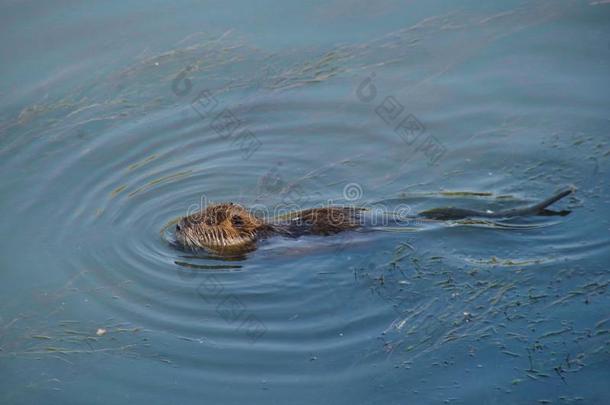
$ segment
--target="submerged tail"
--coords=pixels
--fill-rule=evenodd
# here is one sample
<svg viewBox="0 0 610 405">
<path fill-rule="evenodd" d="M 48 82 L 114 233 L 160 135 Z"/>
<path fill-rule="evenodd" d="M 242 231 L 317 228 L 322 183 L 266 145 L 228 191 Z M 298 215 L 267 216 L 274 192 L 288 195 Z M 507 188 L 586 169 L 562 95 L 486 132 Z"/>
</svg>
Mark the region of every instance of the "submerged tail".
<svg viewBox="0 0 610 405">
<path fill-rule="evenodd" d="M 438 220 L 453 220 L 473 217 L 488 218 L 503 218 L 534 215 L 566 215 L 570 211 L 563 211 L 556 213 L 546 210 L 548 206 L 570 194 L 577 189 L 573 186 L 569 186 L 560 190 L 551 197 L 546 199 L 539 203 L 532 205 L 494 212 L 490 210 L 484 211 L 466 209 L 450 207 L 444 208 L 437 208 L 421 212 L 419 215 L 426 218 Z"/>
</svg>

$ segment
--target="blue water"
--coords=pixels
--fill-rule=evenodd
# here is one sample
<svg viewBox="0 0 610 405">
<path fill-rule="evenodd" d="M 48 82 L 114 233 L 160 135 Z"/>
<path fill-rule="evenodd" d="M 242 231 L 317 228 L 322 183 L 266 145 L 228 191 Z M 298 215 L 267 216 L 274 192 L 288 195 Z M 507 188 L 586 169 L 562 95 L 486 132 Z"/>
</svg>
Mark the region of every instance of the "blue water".
<svg viewBox="0 0 610 405">
<path fill-rule="evenodd" d="M 552 1 L 454 2 L 336 0 L 329 2 L 90 1 L 85 3 L 6 1 L 0 6 L 0 233 L 0 403 L 422 404 L 605 403 L 610 395 L 610 275 L 609 140 L 610 4 L 606 1 Z M 273 238 L 239 259 L 192 255 L 171 247 L 171 223 L 208 202 L 234 201 L 257 210 L 314 207 L 331 202 L 412 213 L 444 205 L 493 210 L 540 200 L 568 183 L 579 190 L 553 208 L 572 210 L 569 216 L 526 218 L 508 229 L 489 224 L 423 224 L 325 237 Z"/>
</svg>

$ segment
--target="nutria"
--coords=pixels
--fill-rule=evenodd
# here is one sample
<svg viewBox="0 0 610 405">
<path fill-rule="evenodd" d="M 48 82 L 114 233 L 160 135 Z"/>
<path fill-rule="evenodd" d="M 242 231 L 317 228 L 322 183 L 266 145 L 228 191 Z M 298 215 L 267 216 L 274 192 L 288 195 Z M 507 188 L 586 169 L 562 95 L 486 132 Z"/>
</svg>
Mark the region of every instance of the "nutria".
<svg viewBox="0 0 610 405">
<path fill-rule="evenodd" d="M 240 205 L 232 203 L 222 203 L 209 206 L 195 213 L 182 218 L 176 226 L 176 239 L 182 247 L 190 249 L 208 249 L 219 252 L 252 250 L 257 241 L 273 235 L 282 235 L 290 237 L 298 237 L 304 235 L 330 235 L 349 230 L 355 230 L 366 226 L 362 220 L 363 208 L 336 206 L 308 209 L 291 213 L 285 216 L 269 221 L 261 219 Z M 558 192 L 551 197 L 537 204 L 494 212 L 490 210 L 482 211 L 454 207 L 436 208 L 424 211 L 405 220 L 421 218 L 428 220 L 443 221 L 470 218 L 506 218 L 536 215 L 566 215 L 569 211 L 556 212 L 545 209 L 550 205 L 575 191 L 574 187 L 570 186 Z"/>
</svg>

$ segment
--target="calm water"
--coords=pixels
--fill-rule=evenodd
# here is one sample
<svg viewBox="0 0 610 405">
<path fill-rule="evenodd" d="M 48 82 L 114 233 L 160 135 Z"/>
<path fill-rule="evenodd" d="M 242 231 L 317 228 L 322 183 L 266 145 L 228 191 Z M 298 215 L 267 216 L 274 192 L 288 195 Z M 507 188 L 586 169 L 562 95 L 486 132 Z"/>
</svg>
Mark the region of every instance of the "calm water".
<svg viewBox="0 0 610 405">
<path fill-rule="evenodd" d="M 336 0 L 329 2 L 238 2 L 94 1 L 85 6 L 71 2 L 4 1 L 0 9 L 0 210 L 3 214 L 0 224 L 0 403 L 35 403 L 388 404 L 603 403 L 610 395 L 610 275 L 609 140 L 610 4 L 606 1 L 554 1 L 453 2 Z M 171 247 L 169 224 L 204 202 L 235 201 L 251 207 L 312 207 L 328 202 L 417 211 L 444 205 L 497 209 L 541 199 L 567 183 L 580 190 L 556 206 L 573 211 L 569 216 L 523 219 L 513 229 L 443 224 L 299 240 L 273 239 L 239 260 L 190 256 Z"/>
</svg>

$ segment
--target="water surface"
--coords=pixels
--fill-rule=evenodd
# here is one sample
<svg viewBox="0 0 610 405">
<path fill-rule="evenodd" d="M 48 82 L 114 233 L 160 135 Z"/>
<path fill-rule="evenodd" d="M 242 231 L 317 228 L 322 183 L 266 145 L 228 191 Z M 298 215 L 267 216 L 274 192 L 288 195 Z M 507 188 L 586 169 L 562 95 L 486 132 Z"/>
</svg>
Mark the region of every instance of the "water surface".
<svg viewBox="0 0 610 405">
<path fill-rule="evenodd" d="M 610 368 L 609 230 L 609 29 L 610 6 L 603 1 L 447 2 L 338 0 L 305 5 L 297 2 L 90 2 L 86 6 L 64 1 L 42 3 L 10 1 L 1 6 L 0 157 L 0 230 L 4 236 L 0 251 L 0 399 L 2 403 L 329 403 L 602 403 L 610 394 L 606 381 Z M 564 184 L 576 184 L 579 192 L 557 205 L 573 212 L 568 216 L 523 219 L 512 229 L 444 224 L 295 240 L 274 238 L 242 258 L 195 257 L 172 247 L 169 226 L 179 217 L 208 202 L 232 201 L 256 208 L 314 207 L 329 202 L 415 212 L 443 205 L 498 209 L 543 199 Z"/>
</svg>

